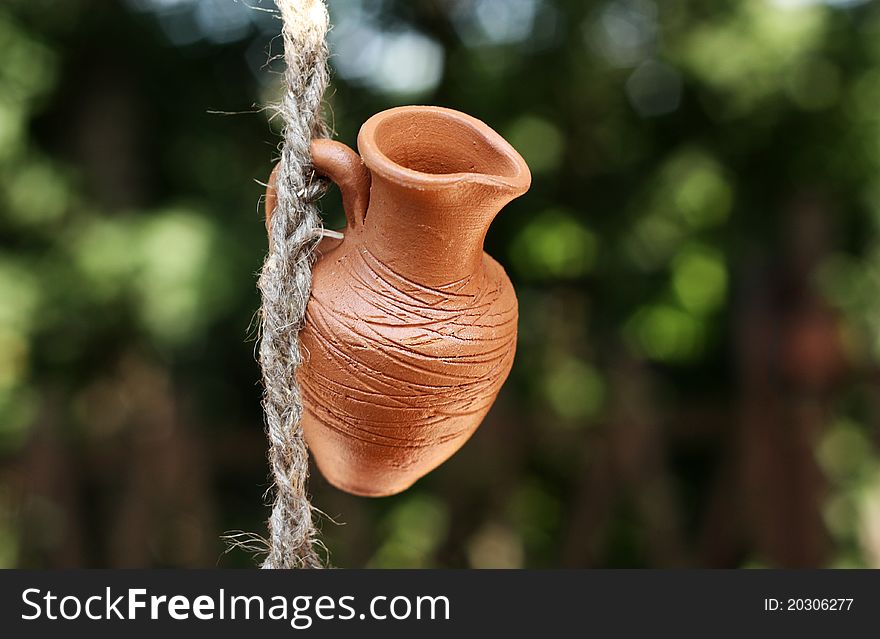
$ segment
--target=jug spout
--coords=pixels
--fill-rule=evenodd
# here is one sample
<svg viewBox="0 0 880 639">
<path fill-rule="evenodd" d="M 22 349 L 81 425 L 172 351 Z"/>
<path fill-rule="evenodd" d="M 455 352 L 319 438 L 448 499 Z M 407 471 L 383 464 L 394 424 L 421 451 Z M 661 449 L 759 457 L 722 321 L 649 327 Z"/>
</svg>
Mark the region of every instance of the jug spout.
<svg viewBox="0 0 880 639">
<path fill-rule="evenodd" d="M 482 121 L 457 111 L 440 107 L 410 106 L 387 110 L 372 117 L 362 127 L 358 137 L 358 149 L 372 176 L 369 203 L 364 224 L 364 243 L 375 256 L 399 274 L 417 283 L 432 286 L 452 284 L 479 270 L 483 256 L 483 242 L 490 223 L 505 204 L 527 191 L 532 180 L 525 162 L 509 143 Z"/>
</svg>

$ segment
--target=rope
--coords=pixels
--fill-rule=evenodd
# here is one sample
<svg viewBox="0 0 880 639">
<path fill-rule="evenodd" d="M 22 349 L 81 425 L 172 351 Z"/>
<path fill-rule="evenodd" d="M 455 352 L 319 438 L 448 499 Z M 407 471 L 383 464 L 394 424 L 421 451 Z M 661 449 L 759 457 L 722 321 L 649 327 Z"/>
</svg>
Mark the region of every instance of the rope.
<svg viewBox="0 0 880 639">
<path fill-rule="evenodd" d="M 308 473 L 308 451 L 301 429 L 302 401 L 295 374 L 302 360 L 298 339 L 311 289 L 311 269 L 322 226 L 315 201 L 324 189 L 312 170 L 309 148 L 312 138 L 329 136 L 320 112 L 323 95 L 328 83 L 326 34 L 329 20 L 323 0 L 276 0 L 283 22 L 282 31 L 287 69 L 285 75 L 287 90 L 279 109 L 285 123 L 283 144 L 276 185 L 277 204 L 271 220 L 270 247 L 259 278 L 258 286 L 262 296 L 259 359 L 263 374 L 264 394 L 263 403 L 269 447 L 268 455 L 274 482 L 274 500 L 269 522 L 269 551 L 262 568 L 320 568 L 323 564 L 317 550 L 320 545 L 306 488 Z"/>
</svg>

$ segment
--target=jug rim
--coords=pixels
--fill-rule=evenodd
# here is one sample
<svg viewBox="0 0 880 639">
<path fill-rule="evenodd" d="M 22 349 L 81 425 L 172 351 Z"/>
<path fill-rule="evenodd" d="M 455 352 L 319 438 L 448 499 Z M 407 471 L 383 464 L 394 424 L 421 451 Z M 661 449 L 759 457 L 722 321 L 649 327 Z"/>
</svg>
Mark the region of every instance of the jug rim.
<svg viewBox="0 0 880 639">
<path fill-rule="evenodd" d="M 365 163 L 370 170 L 398 184 L 417 188 L 450 186 L 462 183 L 480 183 L 506 189 L 521 194 L 528 190 L 531 183 L 531 173 L 524 159 L 503 137 L 481 120 L 459 111 L 444 107 L 424 105 L 398 106 L 375 114 L 362 125 L 357 140 L 358 149 Z M 378 128 L 392 118 L 404 114 L 438 116 L 449 121 L 464 125 L 483 140 L 509 163 L 512 170 L 503 175 L 473 171 L 442 173 L 422 171 L 403 165 L 393 160 L 381 150 L 376 136 Z"/>
</svg>

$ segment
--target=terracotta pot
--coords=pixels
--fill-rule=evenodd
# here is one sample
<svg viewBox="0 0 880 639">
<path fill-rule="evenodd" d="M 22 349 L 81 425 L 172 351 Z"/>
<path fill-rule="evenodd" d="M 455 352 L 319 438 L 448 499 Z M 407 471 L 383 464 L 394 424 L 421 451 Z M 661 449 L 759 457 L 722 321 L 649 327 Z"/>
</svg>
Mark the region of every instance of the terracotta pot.
<svg viewBox="0 0 880 639">
<path fill-rule="evenodd" d="M 313 289 L 300 342 L 308 357 L 298 376 L 304 400 L 303 430 L 321 473 L 337 488 L 359 495 L 382 496 L 398 493 L 449 458 L 477 429 L 510 371 L 515 351 L 518 313 L 515 293 L 503 268 L 482 249 L 488 227 L 503 205 L 527 191 L 532 177 L 523 159 L 505 140 L 481 121 L 446 108 L 415 106 L 390 109 L 372 117 L 362 126 L 357 140 L 361 157 L 345 145 L 329 140 L 314 141 L 312 149 L 314 167 L 339 185 L 348 222 L 342 240 L 324 239 L 313 272 Z M 274 206 L 273 180 L 267 194 L 267 221 Z"/>
</svg>

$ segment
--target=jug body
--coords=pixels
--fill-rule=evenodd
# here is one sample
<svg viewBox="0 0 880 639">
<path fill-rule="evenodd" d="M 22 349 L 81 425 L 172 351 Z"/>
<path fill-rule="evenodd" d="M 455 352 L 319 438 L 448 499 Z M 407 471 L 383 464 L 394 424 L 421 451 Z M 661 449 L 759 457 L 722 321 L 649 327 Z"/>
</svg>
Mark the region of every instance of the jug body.
<svg viewBox="0 0 880 639">
<path fill-rule="evenodd" d="M 300 343 L 308 358 L 298 373 L 304 400 L 303 429 L 320 471 L 334 485 L 353 494 L 376 496 L 398 493 L 446 460 L 472 435 L 491 406 L 512 366 L 516 341 L 517 305 L 512 286 L 501 265 L 484 253 L 481 268 L 453 289 L 433 289 L 405 279 L 376 259 L 365 246 L 347 237 L 343 244 L 320 257 L 313 270 L 313 290 Z"/>
</svg>

